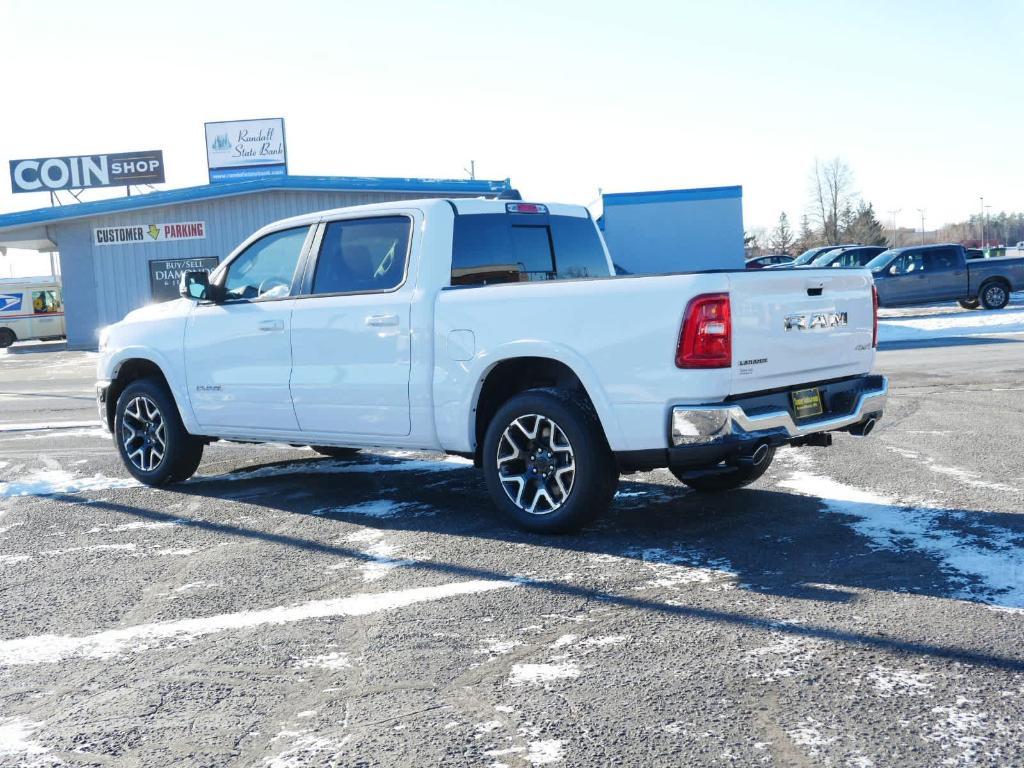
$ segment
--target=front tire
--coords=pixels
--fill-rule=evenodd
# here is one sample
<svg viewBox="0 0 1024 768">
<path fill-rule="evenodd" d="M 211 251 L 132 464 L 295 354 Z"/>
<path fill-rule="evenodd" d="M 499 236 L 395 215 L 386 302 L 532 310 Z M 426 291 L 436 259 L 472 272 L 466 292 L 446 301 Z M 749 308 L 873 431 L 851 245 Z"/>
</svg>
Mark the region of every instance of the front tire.
<svg viewBox="0 0 1024 768">
<path fill-rule="evenodd" d="M 760 463 L 739 465 L 702 473 L 671 469 L 672 473 L 683 483 L 699 492 L 708 493 L 723 492 L 744 487 L 754 482 L 766 472 L 773 460 L 776 448 L 769 447 Z"/>
<path fill-rule="evenodd" d="M 994 280 L 984 284 L 979 292 L 979 299 L 984 308 L 990 310 L 995 310 L 1004 308 L 1009 302 L 1010 294 L 1009 290 L 1005 284 L 998 280 Z"/>
<path fill-rule="evenodd" d="M 980 304 L 979 299 L 969 299 L 967 300 L 958 300 L 958 303 L 962 308 L 970 310 L 975 310 L 979 308 Z"/>
<path fill-rule="evenodd" d="M 482 447 L 483 468 L 488 491 L 499 510 L 521 528 L 538 533 L 557 533 L 578 529 L 609 507 L 618 481 L 618 469 L 608 445 L 596 413 L 580 395 L 562 389 L 531 389 L 513 397 L 497 410 L 487 430 Z"/>
<path fill-rule="evenodd" d="M 119 396 L 115 411 L 114 438 L 123 462 L 131 475 L 146 485 L 157 486 L 183 481 L 192 476 L 198 467 L 203 453 L 203 441 L 189 434 L 182 423 L 175 401 L 164 384 L 154 379 L 141 379 L 129 384 Z"/>
</svg>

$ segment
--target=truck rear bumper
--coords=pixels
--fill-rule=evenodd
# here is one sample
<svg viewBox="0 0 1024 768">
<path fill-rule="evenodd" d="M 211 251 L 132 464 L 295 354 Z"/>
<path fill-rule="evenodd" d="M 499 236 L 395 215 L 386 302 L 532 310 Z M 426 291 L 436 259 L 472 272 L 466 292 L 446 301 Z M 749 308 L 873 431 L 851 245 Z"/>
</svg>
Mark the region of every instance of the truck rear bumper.
<svg viewBox="0 0 1024 768">
<path fill-rule="evenodd" d="M 702 467 L 748 456 L 761 445 L 809 444 L 828 445 L 831 439 L 823 434 L 841 430 L 865 435 L 882 415 L 888 392 L 888 380 L 882 375 L 868 375 L 817 385 L 824 411 L 820 416 L 802 419 L 795 416 L 788 390 L 741 397 L 718 404 L 676 406 L 672 408 L 669 426 L 669 448 L 665 450 L 619 452 L 616 456 L 624 470 L 663 467 Z"/>
<path fill-rule="evenodd" d="M 731 437 L 757 441 L 765 437 L 775 437 L 790 440 L 816 433 L 842 430 L 861 423 L 870 417 L 879 418 L 884 408 L 888 390 L 887 377 L 875 375 L 857 378 L 818 387 L 826 411 L 819 419 L 796 419 L 787 403 L 789 392 L 779 393 L 715 405 L 681 406 L 672 409 L 671 426 L 671 446 L 705 445 L 725 441 Z"/>
</svg>

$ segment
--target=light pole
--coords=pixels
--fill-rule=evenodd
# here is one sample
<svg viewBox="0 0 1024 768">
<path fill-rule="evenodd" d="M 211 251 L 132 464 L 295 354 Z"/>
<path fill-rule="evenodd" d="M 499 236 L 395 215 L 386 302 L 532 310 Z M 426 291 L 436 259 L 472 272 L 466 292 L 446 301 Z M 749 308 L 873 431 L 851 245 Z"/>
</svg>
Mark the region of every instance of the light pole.
<svg viewBox="0 0 1024 768">
<path fill-rule="evenodd" d="M 985 210 L 984 199 L 983 195 L 980 195 L 981 209 L 981 248 L 984 249 L 985 247 Z"/>
<path fill-rule="evenodd" d="M 923 245 L 924 243 L 925 223 L 925 219 L 926 209 L 915 209 L 919 212 L 921 219 L 921 225 L 920 244 Z"/>
<path fill-rule="evenodd" d="M 903 209 L 893 209 L 888 211 L 891 217 L 892 225 L 892 231 L 893 235 L 892 240 L 892 247 L 895 248 L 897 247 L 896 236 L 896 215 L 900 213 Z"/>
</svg>

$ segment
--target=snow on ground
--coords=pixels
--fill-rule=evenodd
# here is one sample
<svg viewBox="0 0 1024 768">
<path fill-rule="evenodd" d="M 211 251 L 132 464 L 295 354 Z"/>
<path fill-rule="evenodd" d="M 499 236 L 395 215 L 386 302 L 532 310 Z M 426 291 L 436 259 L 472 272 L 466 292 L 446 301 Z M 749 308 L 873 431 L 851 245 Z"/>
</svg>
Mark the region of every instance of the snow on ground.
<svg viewBox="0 0 1024 768">
<path fill-rule="evenodd" d="M 46 469 L 29 473 L 17 479 L 0 482 L 0 497 L 31 496 L 40 496 L 110 490 L 115 489 L 137 487 L 142 484 L 132 478 L 111 478 L 98 473 L 90 477 L 77 477 L 70 472 L 58 469 Z"/>
<path fill-rule="evenodd" d="M 541 684 L 563 679 L 569 679 L 578 677 L 580 673 L 578 665 L 572 661 L 564 661 L 553 663 L 522 663 L 513 665 L 510 674 L 510 682 L 520 685 L 525 684 Z"/>
<path fill-rule="evenodd" d="M 417 588 L 372 594 L 358 594 L 348 597 L 311 601 L 301 604 L 202 617 L 150 623 L 108 630 L 85 636 L 40 635 L 0 641 L 0 667 L 57 662 L 72 657 L 107 659 L 126 653 L 138 653 L 220 632 L 297 622 L 314 618 L 350 616 L 364 616 L 446 598 L 517 587 L 520 582 L 499 580 L 471 580 Z"/>
<path fill-rule="evenodd" d="M 982 335 L 1024 333 L 1024 293 L 1016 293 L 1008 307 L 1002 310 L 964 310 L 955 303 L 890 309 L 881 309 L 879 315 L 879 339 L 880 343 Z"/>
<path fill-rule="evenodd" d="M 39 743 L 29 738 L 32 733 L 41 727 L 43 723 L 30 721 L 17 717 L 0 718 L 0 758 L 7 757 L 19 757 L 23 760 L 11 765 L 43 765 L 44 761 L 23 762 L 25 758 L 43 755 L 51 750 Z"/>
<path fill-rule="evenodd" d="M 831 478 L 800 469 L 778 482 L 779 486 L 807 496 L 820 498 L 830 512 L 844 517 L 852 528 L 878 548 L 900 551 L 916 549 L 936 559 L 949 576 L 960 586 L 955 596 L 1014 608 L 1024 608 L 1024 550 L 1019 546 L 1019 534 L 973 519 L 969 512 L 903 503 L 895 498 L 846 485 Z"/>
</svg>

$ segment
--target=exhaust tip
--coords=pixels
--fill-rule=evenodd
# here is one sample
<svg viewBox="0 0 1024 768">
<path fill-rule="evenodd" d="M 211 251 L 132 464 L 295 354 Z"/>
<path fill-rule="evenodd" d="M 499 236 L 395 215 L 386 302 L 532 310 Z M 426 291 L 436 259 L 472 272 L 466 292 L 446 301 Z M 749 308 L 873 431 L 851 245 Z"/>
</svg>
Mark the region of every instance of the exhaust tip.
<svg viewBox="0 0 1024 768">
<path fill-rule="evenodd" d="M 869 435 L 875 427 L 876 419 L 871 416 L 850 429 L 851 434 L 858 437 L 865 437 Z"/>
<path fill-rule="evenodd" d="M 751 462 L 755 465 L 759 465 L 766 459 L 769 449 L 768 443 L 761 443 L 751 455 Z"/>
</svg>

